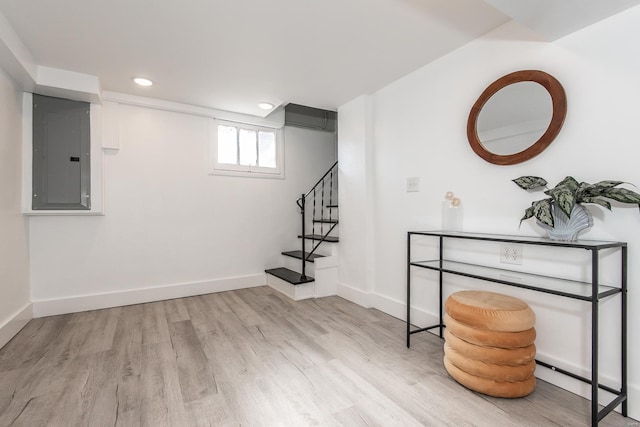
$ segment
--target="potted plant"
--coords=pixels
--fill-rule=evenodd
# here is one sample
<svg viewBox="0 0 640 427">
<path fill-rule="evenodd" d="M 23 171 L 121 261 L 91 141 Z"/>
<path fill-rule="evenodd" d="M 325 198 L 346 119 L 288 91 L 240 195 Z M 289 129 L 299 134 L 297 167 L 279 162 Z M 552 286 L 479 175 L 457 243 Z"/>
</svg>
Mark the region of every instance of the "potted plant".
<svg viewBox="0 0 640 427">
<path fill-rule="evenodd" d="M 536 218 L 540 226 L 547 230 L 550 238 L 558 240 L 576 240 L 579 232 L 594 225 L 590 212 L 582 205 L 588 203 L 596 204 L 611 210 L 611 204 L 607 199 L 623 203 L 637 204 L 640 208 L 640 194 L 624 188 L 617 188 L 623 181 L 606 180 L 591 184 L 584 182 L 580 183 L 569 175 L 550 190 L 547 186 L 547 181 L 542 178 L 534 176 L 523 176 L 513 180 L 521 189 L 530 190 L 546 189 L 543 193 L 550 197 L 533 202 L 531 206 L 525 210 L 521 222 L 532 217 Z"/>
</svg>

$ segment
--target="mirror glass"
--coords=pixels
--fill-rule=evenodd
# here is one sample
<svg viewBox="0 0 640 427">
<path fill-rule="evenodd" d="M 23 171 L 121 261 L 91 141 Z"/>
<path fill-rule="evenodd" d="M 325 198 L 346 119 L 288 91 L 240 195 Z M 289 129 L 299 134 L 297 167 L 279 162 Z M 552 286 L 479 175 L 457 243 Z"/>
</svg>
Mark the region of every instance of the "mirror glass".
<svg viewBox="0 0 640 427">
<path fill-rule="evenodd" d="M 506 86 L 494 94 L 483 107 L 478 117 L 477 126 L 478 137 L 483 147 L 494 154 L 503 155 L 512 155 L 525 150 L 541 138 L 547 129 L 551 121 L 553 109 L 551 97 L 548 91 L 541 85 L 535 82 L 520 82 Z"/>
<path fill-rule="evenodd" d="M 481 94 L 471 109 L 467 123 L 467 136 L 471 147 L 476 154 L 488 162 L 500 165 L 512 165 L 526 161 L 536 156 L 546 149 L 556 137 L 562 127 L 567 111 L 566 95 L 562 86 L 553 76 L 538 70 L 523 70 L 508 74 L 491 83 Z"/>
</svg>

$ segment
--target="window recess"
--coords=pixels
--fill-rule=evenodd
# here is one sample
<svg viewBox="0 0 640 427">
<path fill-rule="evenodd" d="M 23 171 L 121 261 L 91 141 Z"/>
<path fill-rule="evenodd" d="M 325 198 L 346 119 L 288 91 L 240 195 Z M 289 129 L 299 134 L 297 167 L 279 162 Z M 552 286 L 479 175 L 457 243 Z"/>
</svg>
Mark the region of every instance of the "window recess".
<svg viewBox="0 0 640 427">
<path fill-rule="evenodd" d="M 32 210 L 87 210 L 91 209 L 90 142 L 90 103 L 33 94 L 33 135 Z"/>
</svg>

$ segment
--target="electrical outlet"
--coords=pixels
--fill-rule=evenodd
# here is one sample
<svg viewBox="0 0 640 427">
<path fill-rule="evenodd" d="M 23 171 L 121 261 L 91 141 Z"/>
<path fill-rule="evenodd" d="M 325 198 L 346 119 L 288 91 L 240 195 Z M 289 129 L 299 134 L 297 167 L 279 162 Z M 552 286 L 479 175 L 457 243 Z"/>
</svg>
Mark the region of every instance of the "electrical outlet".
<svg viewBox="0 0 640 427">
<path fill-rule="evenodd" d="M 500 245 L 500 262 L 503 263 L 522 265 L 523 251 L 521 244 L 508 244 L 504 243 Z"/>
</svg>

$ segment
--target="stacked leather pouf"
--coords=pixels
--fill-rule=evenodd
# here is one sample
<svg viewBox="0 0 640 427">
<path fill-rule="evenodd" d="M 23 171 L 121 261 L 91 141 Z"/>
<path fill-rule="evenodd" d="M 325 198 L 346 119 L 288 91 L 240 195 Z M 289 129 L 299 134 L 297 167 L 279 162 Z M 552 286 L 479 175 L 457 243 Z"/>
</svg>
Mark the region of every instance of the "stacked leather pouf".
<svg viewBox="0 0 640 427">
<path fill-rule="evenodd" d="M 535 389 L 535 380 L 535 314 L 527 304 L 519 299 L 505 295 L 482 291 L 461 291 L 453 294 L 446 301 L 444 318 L 446 327 L 445 331 L 444 364 L 446 369 L 455 380 L 469 389 L 495 397 L 514 398 L 528 395 Z"/>
</svg>

